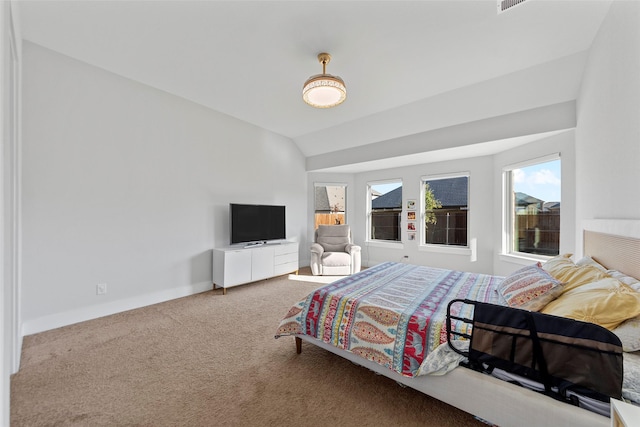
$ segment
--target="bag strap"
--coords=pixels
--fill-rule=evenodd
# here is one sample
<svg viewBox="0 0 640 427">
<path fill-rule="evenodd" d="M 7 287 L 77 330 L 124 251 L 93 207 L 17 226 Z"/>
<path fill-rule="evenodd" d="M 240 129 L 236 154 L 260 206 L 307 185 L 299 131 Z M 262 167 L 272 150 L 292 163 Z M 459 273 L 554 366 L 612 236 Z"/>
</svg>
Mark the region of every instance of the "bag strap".
<svg viewBox="0 0 640 427">
<path fill-rule="evenodd" d="M 551 393 L 551 378 L 549 374 L 546 362 L 540 341 L 538 336 L 534 318 L 531 312 L 527 312 L 526 317 L 530 333 L 533 346 L 533 363 L 538 365 L 546 393 Z"/>
</svg>

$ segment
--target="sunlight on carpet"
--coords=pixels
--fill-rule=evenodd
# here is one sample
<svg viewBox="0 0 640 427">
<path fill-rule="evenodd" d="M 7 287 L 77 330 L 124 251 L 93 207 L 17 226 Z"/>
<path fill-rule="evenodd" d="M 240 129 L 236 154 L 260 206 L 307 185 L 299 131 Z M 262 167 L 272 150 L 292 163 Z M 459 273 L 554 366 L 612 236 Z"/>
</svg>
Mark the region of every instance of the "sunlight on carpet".
<svg viewBox="0 0 640 427">
<path fill-rule="evenodd" d="M 315 276 L 290 274 L 288 277 L 289 280 L 300 281 L 320 283 L 328 284 L 348 276 Z"/>
</svg>

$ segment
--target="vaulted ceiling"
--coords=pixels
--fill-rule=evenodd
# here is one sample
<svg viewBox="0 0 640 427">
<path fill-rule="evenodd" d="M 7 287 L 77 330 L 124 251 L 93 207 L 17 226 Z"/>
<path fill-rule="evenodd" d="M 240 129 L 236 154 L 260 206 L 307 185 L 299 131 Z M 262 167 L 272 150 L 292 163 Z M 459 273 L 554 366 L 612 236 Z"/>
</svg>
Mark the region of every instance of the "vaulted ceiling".
<svg viewBox="0 0 640 427">
<path fill-rule="evenodd" d="M 589 47 L 610 6 L 610 0 L 529 0 L 499 15 L 496 0 L 392 1 L 82 1 L 19 1 L 20 25 L 24 39 L 117 74 L 176 95 L 292 139 L 307 158 L 502 114 L 576 99 Z M 348 99 L 335 109 L 320 110 L 307 106 L 301 99 L 301 88 L 308 76 L 322 72 L 316 57 L 322 51 L 333 55 L 326 72 L 341 76 L 347 85 Z"/>
</svg>

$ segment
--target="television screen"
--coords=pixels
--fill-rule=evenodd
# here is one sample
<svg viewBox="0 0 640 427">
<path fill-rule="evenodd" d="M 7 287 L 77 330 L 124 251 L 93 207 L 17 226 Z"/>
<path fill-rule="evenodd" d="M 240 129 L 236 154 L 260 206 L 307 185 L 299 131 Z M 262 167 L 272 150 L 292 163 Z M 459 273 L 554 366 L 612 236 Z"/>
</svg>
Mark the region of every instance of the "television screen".
<svg viewBox="0 0 640 427">
<path fill-rule="evenodd" d="M 263 205 L 235 204 L 230 204 L 230 216 L 231 244 L 239 243 L 258 242 L 282 239 L 286 239 L 285 206 Z"/>
</svg>

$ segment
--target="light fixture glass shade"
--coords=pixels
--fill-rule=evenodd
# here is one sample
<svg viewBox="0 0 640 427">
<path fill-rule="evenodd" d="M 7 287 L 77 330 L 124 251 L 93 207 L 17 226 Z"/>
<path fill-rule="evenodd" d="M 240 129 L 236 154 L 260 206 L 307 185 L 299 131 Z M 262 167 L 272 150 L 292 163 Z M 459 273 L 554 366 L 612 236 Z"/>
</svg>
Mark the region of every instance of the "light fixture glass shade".
<svg viewBox="0 0 640 427">
<path fill-rule="evenodd" d="M 322 74 L 313 76 L 306 81 L 303 88 L 303 98 L 306 103 L 317 108 L 328 108 L 336 106 L 342 103 L 346 98 L 346 88 L 343 80 L 339 77 L 326 74 Z"/>
<path fill-rule="evenodd" d="M 303 87 L 303 100 L 308 104 L 317 108 L 330 108 L 341 104 L 346 98 L 346 87 L 343 80 L 340 77 L 331 75 L 326 73 L 326 65 L 331 60 L 331 56 L 327 53 L 320 53 L 317 58 L 324 68 L 322 74 L 311 76 L 305 83 Z"/>
</svg>

